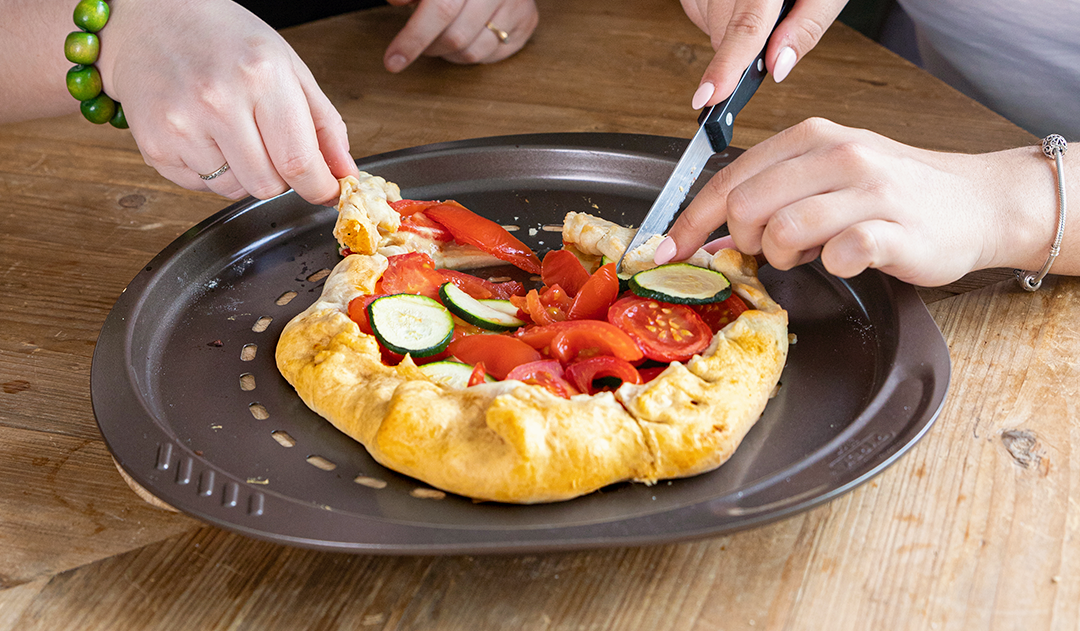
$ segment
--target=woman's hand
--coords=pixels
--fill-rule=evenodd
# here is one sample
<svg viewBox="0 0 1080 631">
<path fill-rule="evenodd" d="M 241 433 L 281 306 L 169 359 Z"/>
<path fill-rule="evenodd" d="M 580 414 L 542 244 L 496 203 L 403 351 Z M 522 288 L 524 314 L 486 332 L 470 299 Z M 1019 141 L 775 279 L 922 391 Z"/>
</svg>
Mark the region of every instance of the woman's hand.
<svg viewBox="0 0 1080 631">
<path fill-rule="evenodd" d="M 388 47 L 384 57 L 385 67 L 392 72 L 400 72 L 421 55 L 436 57 L 458 64 L 490 63 L 505 59 L 521 49 L 531 36 L 539 21 L 538 11 L 534 0 L 388 0 L 390 4 L 400 6 L 415 5 L 415 11 L 405 26 Z"/>
<path fill-rule="evenodd" d="M 947 154 L 909 147 L 869 131 L 847 128 L 822 119 L 809 119 L 749 149 L 711 179 L 680 216 L 657 252 L 657 263 L 685 258 L 697 249 L 714 229 L 726 222 L 735 246 L 746 254 L 763 254 L 772 266 L 785 270 L 820 257 L 827 271 L 840 277 L 851 277 L 871 267 L 916 285 L 937 286 L 952 282 L 970 271 L 991 267 L 1040 268 L 1056 231 L 1056 183 L 1053 164 L 1035 146 L 981 155 Z M 1058 273 L 1074 273 L 1075 262 L 1062 257 Z"/>
<path fill-rule="evenodd" d="M 147 163 L 171 181 L 191 190 L 210 190 L 234 200 L 247 195 L 265 199 L 293 188 L 303 198 L 315 204 L 331 204 L 339 194 L 337 178 L 357 172 L 350 152 L 344 123 L 307 68 L 284 39 L 253 14 L 228 0 L 195 0 L 191 2 L 111 0 L 112 15 L 101 35 L 102 51 L 99 64 L 106 93 L 122 103 L 132 133 Z M 199 175 L 212 173 L 227 162 L 230 169 L 206 182 Z"/>
<path fill-rule="evenodd" d="M 692 102 L 694 109 L 714 105 L 730 96 L 743 72 L 767 43 L 766 65 L 776 82 L 781 82 L 798 62 L 814 47 L 848 0 L 796 0 L 786 18 L 779 24 L 770 39 L 770 34 L 780 12 L 782 0 L 681 0 L 684 10 L 693 22 L 710 37 L 715 54 L 704 74 Z"/>
</svg>

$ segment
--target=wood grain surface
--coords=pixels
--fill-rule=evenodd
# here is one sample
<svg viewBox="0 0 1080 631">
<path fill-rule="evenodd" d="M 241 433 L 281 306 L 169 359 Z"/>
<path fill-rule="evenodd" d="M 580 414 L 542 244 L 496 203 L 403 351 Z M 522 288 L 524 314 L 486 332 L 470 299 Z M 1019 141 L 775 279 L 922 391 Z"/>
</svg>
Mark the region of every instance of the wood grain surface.
<svg viewBox="0 0 1080 631">
<path fill-rule="evenodd" d="M 949 346 L 953 364 L 951 391 L 937 423 L 910 452 L 872 481 L 817 508 L 753 530 L 689 543 L 541 555 L 418 557 L 378 557 L 317 552 L 252 540 L 146 504 L 130 491 L 115 469 L 96 427 L 90 400 L 90 364 L 99 329 L 124 287 L 146 262 L 188 228 L 227 205 L 220 197 L 181 190 L 144 165 L 130 134 L 69 117 L 0 126 L 0 420 L 0 629 L 650 629 L 1076 629 L 1080 618 L 1080 503 L 1080 427 L 1080 283 L 1053 277 L 1037 294 L 1024 293 L 993 271 L 922 293 Z M 688 104 L 711 53 L 708 41 L 669 0 L 541 0 L 541 27 L 522 53 L 492 66 L 459 66 L 425 58 L 399 76 L 381 70 L 382 52 L 409 12 L 387 7 L 291 28 L 286 35 L 347 121 L 356 157 L 435 142 L 518 133 L 604 131 L 690 137 L 696 124 Z M 992 151 L 1035 141 L 1030 135 L 842 25 L 833 27 L 783 84 L 767 81 L 739 118 L 733 145 L 746 148 L 811 115 L 871 129 L 910 144 L 947 151 Z"/>
</svg>

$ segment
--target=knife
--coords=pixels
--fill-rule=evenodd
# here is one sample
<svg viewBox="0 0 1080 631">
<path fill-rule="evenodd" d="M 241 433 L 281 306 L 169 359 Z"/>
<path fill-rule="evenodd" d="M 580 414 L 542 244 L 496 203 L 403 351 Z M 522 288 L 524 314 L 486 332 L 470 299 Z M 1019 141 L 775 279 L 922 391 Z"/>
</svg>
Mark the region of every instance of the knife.
<svg viewBox="0 0 1080 631">
<path fill-rule="evenodd" d="M 744 72 L 730 97 L 702 112 L 698 119 L 699 127 L 624 253 L 620 258 L 616 268 L 621 273 L 626 255 L 654 236 L 664 232 L 677 214 L 688 192 L 701 173 L 710 157 L 726 149 L 730 144 L 734 119 L 754 94 L 767 74 L 764 58 L 768 42 Z M 795 0 L 784 0 L 776 24 L 784 18 Z"/>
</svg>

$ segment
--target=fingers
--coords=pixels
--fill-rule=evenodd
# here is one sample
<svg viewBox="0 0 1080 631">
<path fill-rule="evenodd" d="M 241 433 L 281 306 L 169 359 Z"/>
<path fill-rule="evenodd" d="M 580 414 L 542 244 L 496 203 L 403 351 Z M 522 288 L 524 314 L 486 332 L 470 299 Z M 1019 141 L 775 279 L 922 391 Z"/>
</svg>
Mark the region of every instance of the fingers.
<svg viewBox="0 0 1080 631">
<path fill-rule="evenodd" d="M 188 189 L 214 192 L 230 199 L 239 199 L 247 195 L 247 192 L 237 179 L 236 174 L 225 158 L 223 153 L 212 140 L 207 139 L 203 142 L 196 144 L 186 150 L 191 154 L 190 162 L 184 161 L 178 166 L 171 169 L 158 167 L 159 171 L 169 179 Z"/>
<path fill-rule="evenodd" d="M 749 179 L 771 167 L 805 153 L 823 136 L 830 137 L 840 132 L 841 127 L 823 119 L 809 119 L 770 138 L 749 149 L 711 178 L 677 218 L 669 232 L 677 247 L 676 261 L 688 257 L 700 246 L 711 232 L 730 220 L 730 193 Z M 738 246 L 744 253 L 760 253 L 760 235 L 744 231 L 738 235 Z M 754 227 L 761 228 L 761 220 L 750 219 L 748 210 L 743 210 L 742 221 L 752 220 Z M 777 191 L 765 191 L 767 195 L 792 195 L 781 186 Z M 755 194 L 752 189 L 740 196 L 744 202 L 754 199 Z M 775 188 L 768 185 L 769 177 L 759 179 L 758 188 Z"/>
<path fill-rule="evenodd" d="M 850 226 L 831 239 L 821 250 L 822 263 L 830 273 L 843 278 L 850 278 L 870 268 L 879 269 L 887 273 L 900 272 L 897 276 L 904 280 L 902 276 L 906 270 L 901 269 L 899 264 L 905 252 L 897 250 L 897 245 L 906 243 L 909 251 L 911 247 L 911 240 L 904 237 L 903 230 L 898 224 L 881 220 L 870 220 Z"/>
<path fill-rule="evenodd" d="M 259 100 L 250 114 L 233 118 L 227 127 L 213 130 L 213 136 L 221 154 L 229 166 L 228 172 L 205 182 L 209 189 L 234 199 L 246 193 L 262 200 L 279 195 L 292 188 L 304 199 L 315 204 L 328 204 L 337 198 L 339 189 L 337 180 L 321 150 L 324 142 L 335 150 L 334 160 L 340 164 L 342 150 L 347 156 L 347 138 L 343 150 L 339 138 L 344 135 L 344 126 L 338 117 L 339 127 L 327 127 L 325 120 L 334 118 L 327 112 L 328 102 L 316 105 L 323 126 L 324 140 L 320 139 L 315 122 L 315 112 L 309 106 L 306 94 L 298 84 L 290 83 L 272 91 L 273 97 Z M 185 163 L 194 166 L 207 160 L 203 152 L 195 152 L 197 157 L 185 158 Z M 218 167 L 209 167 L 200 174 L 210 173 Z"/>
<path fill-rule="evenodd" d="M 350 155 L 346 128 L 339 114 L 319 88 L 304 66 L 293 77 L 281 72 L 285 80 L 266 83 L 265 94 L 249 105 L 243 101 L 228 101 L 213 109 L 229 114 L 217 117 L 211 112 L 188 111 L 172 112 L 166 117 L 171 123 L 165 136 L 147 138 L 141 132 L 150 125 L 133 124 L 132 129 L 148 164 L 176 183 L 192 190 L 209 190 L 231 199 L 237 199 L 249 195 L 265 200 L 293 189 L 304 199 L 315 204 L 332 204 L 339 195 L 338 177 L 356 173 L 356 166 Z M 199 176 L 213 174 L 227 162 L 228 169 L 208 180 Z"/>
<path fill-rule="evenodd" d="M 359 171 L 351 154 L 346 125 L 341 116 L 317 86 L 314 87 L 315 94 L 305 85 L 305 94 L 307 94 L 319 147 L 324 163 L 335 180 L 332 199 L 336 199 L 338 189 L 336 180 L 351 175 L 358 175 Z M 314 193 L 312 197 L 319 197 Z M 316 202 L 305 196 L 310 201 Z"/>
<path fill-rule="evenodd" d="M 765 44 L 780 12 L 781 0 L 740 0 L 728 11 L 724 11 L 711 3 L 706 17 L 706 23 L 715 53 L 704 75 L 693 100 L 695 109 L 720 102 L 732 93 L 742 73 Z"/>
<path fill-rule="evenodd" d="M 767 43 L 766 65 L 776 82 L 784 80 L 796 64 L 814 47 L 848 0 L 797 0 L 791 10 L 781 23 L 775 24 L 780 11 L 781 0 L 741 0 L 728 12 L 713 9 L 708 17 L 708 27 L 716 53 L 704 74 L 692 102 L 695 109 L 713 105 L 729 97 L 742 73 Z"/>
<path fill-rule="evenodd" d="M 679 215 L 669 230 L 668 237 L 674 241 L 676 252 L 667 260 L 682 260 L 692 255 L 704 242 L 707 236 L 720 226 L 727 222 L 727 194 L 732 185 L 732 181 L 738 177 L 737 170 L 732 169 L 733 163 L 713 176 Z"/>
<path fill-rule="evenodd" d="M 256 197 L 265 198 L 278 194 L 291 187 L 304 199 L 315 204 L 330 204 L 339 196 L 338 177 L 356 173 L 355 163 L 348 154 L 349 146 L 345 125 L 340 116 L 309 74 L 306 67 L 301 64 L 297 69 L 298 83 L 287 82 L 283 89 L 259 101 L 255 110 L 255 118 L 270 164 L 268 169 L 264 160 L 252 170 L 261 178 L 245 187 Z M 255 154 L 259 154 L 258 138 L 249 138 L 248 147 Z M 257 161 L 263 156 L 254 154 L 253 159 Z"/>
<path fill-rule="evenodd" d="M 384 57 L 384 65 L 391 72 L 400 72 L 431 47 L 434 42 L 447 31 L 446 37 L 463 49 L 474 41 L 495 9 L 494 2 L 479 2 L 475 0 L 471 3 L 466 0 L 427 0 L 416 5 L 416 9 L 403 28 L 389 45 Z M 464 10 L 468 10 L 470 15 L 479 13 L 486 9 L 487 13 L 482 20 L 475 18 L 471 24 L 463 22 L 457 24 L 455 30 L 450 30 Z M 490 34 L 496 45 L 499 39 L 494 33 Z"/>
<path fill-rule="evenodd" d="M 503 59 L 518 51 L 530 37 L 538 23 L 538 14 L 534 0 L 421 0 L 409 21 L 388 47 L 384 59 L 384 64 L 390 72 L 400 72 L 421 55 L 441 57 L 455 63 L 489 63 Z"/>
</svg>

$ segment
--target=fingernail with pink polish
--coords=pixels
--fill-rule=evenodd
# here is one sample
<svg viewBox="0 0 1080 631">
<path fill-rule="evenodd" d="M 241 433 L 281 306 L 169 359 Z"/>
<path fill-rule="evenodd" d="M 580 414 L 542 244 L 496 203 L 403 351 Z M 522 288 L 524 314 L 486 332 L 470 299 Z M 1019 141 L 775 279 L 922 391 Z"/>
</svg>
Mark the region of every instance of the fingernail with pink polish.
<svg viewBox="0 0 1080 631">
<path fill-rule="evenodd" d="M 696 110 L 703 108 L 715 92 L 715 86 L 711 83 L 707 82 L 700 85 L 698 89 L 695 93 L 692 100 L 692 108 Z"/>
<path fill-rule="evenodd" d="M 662 265 L 671 261 L 677 253 L 677 247 L 674 241 L 669 237 L 665 237 L 663 241 L 658 245 L 654 255 L 654 262 L 658 265 Z"/>
<path fill-rule="evenodd" d="M 790 47 L 784 47 L 778 55 L 773 67 L 773 78 L 776 83 L 783 81 L 788 75 L 796 63 L 797 59 L 795 51 Z"/>
</svg>

